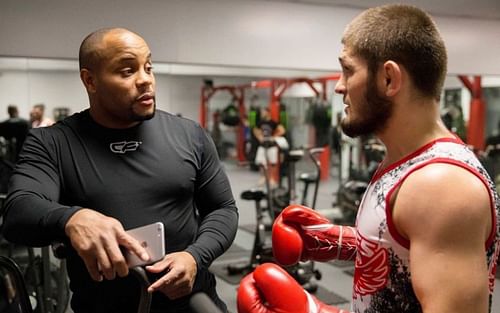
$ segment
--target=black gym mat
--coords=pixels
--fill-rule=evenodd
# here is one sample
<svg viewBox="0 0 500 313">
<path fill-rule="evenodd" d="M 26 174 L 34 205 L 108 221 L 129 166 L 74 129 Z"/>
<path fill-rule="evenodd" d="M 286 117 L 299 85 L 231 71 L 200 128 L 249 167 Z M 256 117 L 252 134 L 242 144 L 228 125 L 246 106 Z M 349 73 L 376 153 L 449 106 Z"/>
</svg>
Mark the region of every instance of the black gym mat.
<svg viewBox="0 0 500 313">
<path fill-rule="evenodd" d="M 235 244 L 233 244 L 226 252 L 215 260 L 210 267 L 210 271 L 216 275 L 219 278 L 225 281 L 229 284 L 234 285 L 238 285 L 243 277 L 246 273 L 230 274 L 227 269 L 229 265 L 241 264 L 242 265 L 248 264 L 252 251 L 243 248 Z"/>
<path fill-rule="evenodd" d="M 241 279 L 244 275 L 244 273 L 231 275 L 228 273 L 227 268 L 229 264 L 245 264 L 249 262 L 251 254 L 251 251 L 243 248 L 235 244 L 233 244 L 226 252 L 215 260 L 210 267 L 210 271 L 223 280 L 230 284 L 237 285 Z"/>
<path fill-rule="evenodd" d="M 237 274 L 229 274 L 228 269 L 228 264 L 246 264 L 249 260 L 249 255 L 245 258 L 241 258 L 232 262 L 216 263 L 212 264 L 209 269 L 214 274 L 219 278 L 232 285 L 238 285 L 242 278 L 247 274 L 246 272 Z"/>
</svg>

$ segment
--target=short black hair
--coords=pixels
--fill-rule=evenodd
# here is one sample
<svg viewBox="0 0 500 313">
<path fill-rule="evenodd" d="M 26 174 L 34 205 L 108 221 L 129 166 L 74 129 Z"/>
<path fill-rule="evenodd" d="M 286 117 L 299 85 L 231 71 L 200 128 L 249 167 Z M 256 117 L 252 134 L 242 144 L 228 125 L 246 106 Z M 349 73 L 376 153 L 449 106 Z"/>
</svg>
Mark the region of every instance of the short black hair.
<svg viewBox="0 0 500 313">
<path fill-rule="evenodd" d="M 7 109 L 8 115 L 12 117 L 18 115 L 18 110 L 17 106 L 13 105 L 9 105 Z"/>
<path fill-rule="evenodd" d="M 369 70 L 373 75 L 377 72 L 379 65 L 388 60 L 392 60 L 403 65 L 408 72 L 415 86 L 423 95 L 439 99 L 447 70 L 447 53 L 445 45 L 436 25 L 429 14 L 414 6 L 399 4 L 389 4 L 366 10 L 353 20 L 347 27 L 342 39 L 343 44 L 353 49 L 354 54 L 360 56 L 367 61 Z"/>
</svg>

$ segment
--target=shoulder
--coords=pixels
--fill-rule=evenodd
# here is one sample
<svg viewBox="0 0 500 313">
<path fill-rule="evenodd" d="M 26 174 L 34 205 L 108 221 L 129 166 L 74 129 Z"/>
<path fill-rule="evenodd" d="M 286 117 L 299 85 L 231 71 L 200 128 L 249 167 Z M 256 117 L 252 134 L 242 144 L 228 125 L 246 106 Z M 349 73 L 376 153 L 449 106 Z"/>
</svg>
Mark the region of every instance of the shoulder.
<svg viewBox="0 0 500 313">
<path fill-rule="evenodd" d="M 490 196 L 487 187 L 483 181 L 467 169 L 455 165 L 442 163 L 434 163 L 423 167 L 409 175 L 401 185 L 395 197 L 393 207 L 393 216 L 395 224 L 405 237 L 409 237 L 420 232 L 424 229 L 430 234 L 438 236 L 445 236 L 451 234 L 458 229 L 462 231 L 477 229 L 482 229 L 487 237 L 491 217 Z"/>
<path fill-rule="evenodd" d="M 167 132 L 174 134 L 179 137 L 185 136 L 188 141 L 194 140 L 198 141 L 198 140 L 202 139 L 206 132 L 204 128 L 197 122 L 188 118 L 183 117 L 175 115 L 171 113 L 160 110 L 155 111 L 155 118 L 152 120 L 155 125 L 154 127 L 158 127 Z"/>
<path fill-rule="evenodd" d="M 195 121 L 184 117 L 178 116 L 168 112 L 158 109 L 157 109 L 155 113 L 155 119 L 152 120 L 156 120 L 160 123 L 165 124 L 165 126 L 168 126 L 173 128 L 177 127 L 190 128 L 196 129 L 197 128 L 201 128 L 201 126 Z"/>
</svg>

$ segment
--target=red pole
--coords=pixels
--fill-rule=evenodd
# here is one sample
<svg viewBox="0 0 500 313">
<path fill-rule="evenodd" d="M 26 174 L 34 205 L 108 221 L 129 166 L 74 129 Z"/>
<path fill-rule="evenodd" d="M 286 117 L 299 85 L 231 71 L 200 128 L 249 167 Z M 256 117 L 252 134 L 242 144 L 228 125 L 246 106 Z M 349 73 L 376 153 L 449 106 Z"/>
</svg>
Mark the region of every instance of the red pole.
<svg viewBox="0 0 500 313">
<path fill-rule="evenodd" d="M 280 97 L 279 90 L 277 90 L 280 86 L 278 80 L 272 80 L 270 89 L 271 95 L 270 99 L 269 108 L 272 121 L 273 119 L 277 123 L 279 123 L 280 107 Z M 272 180 L 278 183 L 280 176 L 280 169 L 281 165 L 280 158 L 278 158 L 278 162 L 275 166 L 270 168 L 269 174 Z"/>
<path fill-rule="evenodd" d="M 466 88 L 470 91 L 471 95 L 470 112 L 467 130 L 467 144 L 471 145 L 474 150 L 484 150 L 485 146 L 485 122 L 486 104 L 482 96 L 481 76 L 474 76 L 471 82 L 467 76 L 458 75 L 458 77 L 462 82 Z"/>
<path fill-rule="evenodd" d="M 271 86 L 271 97 L 269 106 L 271 117 L 275 122 L 279 122 L 280 112 L 280 101 L 281 93 L 276 89 L 281 86 L 279 81 L 275 80 L 273 80 Z"/>
<path fill-rule="evenodd" d="M 320 162 L 320 177 L 321 181 L 328 180 L 329 176 L 330 164 L 330 148 L 327 144 L 326 146 L 325 144 L 323 152 L 322 151 L 319 158 Z"/>
<path fill-rule="evenodd" d="M 321 80 L 322 89 L 321 98 L 324 101 L 328 100 L 327 99 L 327 81 L 325 80 Z"/>
<path fill-rule="evenodd" d="M 246 113 L 244 103 L 244 89 L 242 88 L 237 89 L 240 90 L 240 94 L 238 98 L 238 106 L 239 110 L 240 122 L 238 126 L 237 143 L 237 157 L 239 162 L 243 162 L 246 161 L 245 154 L 245 126 Z"/>
<path fill-rule="evenodd" d="M 206 109 L 206 102 L 205 91 L 205 87 L 204 85 L 201 89 L 201 93 L 200 104 L 199 113 L 200 125 L 204 128 L 206 128 L 206 124 L 207 120 L 206 115 L 207 114 Z"/>
</svg>

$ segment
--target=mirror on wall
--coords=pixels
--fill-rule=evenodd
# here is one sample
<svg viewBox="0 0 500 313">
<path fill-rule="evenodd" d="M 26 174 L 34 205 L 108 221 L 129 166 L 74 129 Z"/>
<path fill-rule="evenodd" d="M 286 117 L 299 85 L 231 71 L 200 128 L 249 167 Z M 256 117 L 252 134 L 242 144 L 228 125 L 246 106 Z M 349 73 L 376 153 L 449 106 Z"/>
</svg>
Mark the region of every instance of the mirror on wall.
<svg viewBox="0 0 500 313">
<path fill-rule="evenodd" d="M 28 58 L 0 57 L 0 104 L 2 108 L 10 104 L 17 104 L 21 116 L 28 117 L 31 107 L 38 103 L 44 103 L 51 115 L 54 109 L 63 108 L 69 108 L 69 114 L 85 109 L 88 105 L 87 95 L 79 77 L 77 60 L 69 60 Z M 205 79 L 210 78 L 218 85 L 239 85 L 271 77 L 314 77 L 328 75 L 328 71 L 310 71 L 286 69 L 274 69 L 239 67 L 227 67 L 203 65 L 155 63 L 156 89 L 159 108 L 197 120 L 198 116 L 198 108 L 201 88 Z M 7 115 L 6 109 L 0 109 L 0 120 L 5 119 Z M 51 117 L 57 120 L 57 115 Z"/>
<path fill-rule="evenodd" d="M 18 107 L 20 116 L 29 119 L 29 114 L 33 105 L 41 103 L 45 105 L 47 114 L 54 120 L 59 120 L 71 114 L 85 109 L 88 105 L 87 95 L 79 77 L 77 60 L 0 57 L 0 120 L 7 119 L 7 106 L 13 104 Z M 199 120 L 199 111 L 201 87 L 207 79 L 218 85 L 236 86 L 274 77 L 288 78 L 301 77 L 319 77 L 333 74 L 328 72 L 278 69 L 267 69 L 171 64 L 155 64 L 156 83 L 158 107 L 176 114 L 180 114 L 188 118 Z M 443 118 L 461 137 L 465 138 L 467 124 L 470 113 L 470 105 L 471 95 L 456 75 L 449 75 L 445 82 L 442 99 L 442 108 Z M 500 76 L 482 76 L 483 96 L 486 103 L 485 136 L 495 136 L 499 133 L 500 109 Z M 284 98 L 288 103 L 299 103 L 302 109 L 292 110 L 306 114 L 301 104 L 314 103 L 314 95 L 298 87 L 288 91 Z M 222 109 L 229 103 L 231 96 L 222 94 L 210 100 L 214 109 Z M 245 94 L 248 100 L 253 94 L 265 105 L 270 92 L 256 89 Z M 334 106 L 333 113 L 337 113 L 339 107 L 341 99 L 329 96 Z M 327 93 L 333 94 L 333 86 L 330 82 Z"/>
</svg>

